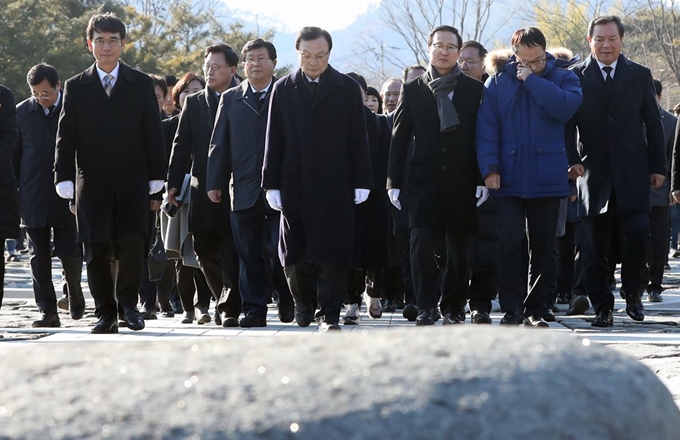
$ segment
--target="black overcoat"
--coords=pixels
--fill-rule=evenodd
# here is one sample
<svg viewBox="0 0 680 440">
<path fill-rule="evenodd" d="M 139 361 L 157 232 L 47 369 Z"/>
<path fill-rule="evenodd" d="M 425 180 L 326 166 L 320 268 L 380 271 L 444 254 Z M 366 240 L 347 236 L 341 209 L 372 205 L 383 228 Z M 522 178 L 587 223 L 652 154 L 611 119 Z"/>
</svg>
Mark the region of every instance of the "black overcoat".
<svg viewBox="0 0 680 440">
<path fill-rule="evenodd" d="M 59 100 L 58 104 L 49 115 L 45 115 L 43 107 L 33 98 L 28 98 L 17 105 L 17 114 L 19 131 L 17 146 L 14 158 L 14 165 L 19 186 L 19 199 L 21 219 L 24 226 L 30 228 L 41 228 L 46 227 L 63 228 L 75 226 L 75 218 L 69 210 L 69 201 L 58 196 L 55 190 L 53 173 L 57 127 L 63 99 Z"/>
<path fill-rule="evenodd" d="M 16 147 L 17 135 L 17 122 L 15 101 L 11 91 L 0 84 L 0 238 L 18 238 L 20 234 L 19 223 L 19 210 L 16 178 L 12 163 L 12 158 Z"/>
<path fill-rule="evenodd" d="M 219 101 L 214 91 L 206 87 L 205 89 L 188 96 L 179 117 L 179 121 L 173 144 L 170 160 L 168 176 L 168 188 L 181 188 L 188 165 L 191 164 L 191 201 L 189 205 L 189 232 L 212 231 L 230 231 L 229 208 L 229 198 L 225 195 L 220 203 L 213 203 L 207 196 L 206 180 L 208 152 L 216 114 Z"/>
<path fill-rule="evenodd" d="M 455 231 L 459 233 L 476 233 L 478 225 L 476 206 L 476 186 L 483 185 L 477 163 L 475 145 L 476 121 L 484 87 L 481 82 L 461 74 L 454 90 L 453 102 L 458 114 L 460 125 L 453 131 L 441 133 L 440 124 L 435 97 L 427 85 L 429 74 L 425 72 L 422 76 L 402 86 L 402 90 L 395 114 L 393 134 L 390 150 L 387 187 L 401 189 L 405 186 L 408 191 L 409 226 Z M 404 168 L 413 136 L 415 136 L 415 148 L 410 159 L 408 180 L 404 182 Z"/>
<path fill-rule="evenodd" d="M 263 170 L 263 189 L 280 189 L 283 208 L 281 222 L 279 249 L 282 265 L 288 266 L 302 262 L 324 263 L 348 268 L 352 265 L 354 226 L 354 189 L 359 188 L 372 188 L 373 182 L 362 97 L 359 84 L 329 66 L 320 79 L 320 84 L 315 99 L 311 94 L 304 75 L 299 69 L 275 82 L 271 98 Z"/>
<path fill-rule="evenodd" d="M 55 156 L 55 182 L 75 181 L 78 241 L 85 243 L 103 242 L 128 235 L 146 236 L 150 180 L 164 180 L 167 168 L 163 135 L 153 83 L 149 76 L 126 65 L 121 62 L 118 77 L 109 97 L 104 90 L 95 65 L 66 81 L 62 97 L 63 101 L 58 127 Z"/>
<path fill-rule="evenodd" d="M 610 106 L 607 98 L 605 82 L 597 61 L 591 56 L 573 69 L 580 79 L 583 92 L 583 101 L 578 111 L 567 124 L 567 151 L 570 166 L 582 163 L 586 174 L 577 180 L 580 203 L 579 215 L 583 217 L 595 216 L 607 212 L 612 191 L 616 194 L 617 212 L 647 212 L 651 210 L 650 191 L 650 174 L 666 175 L 666 161 L 663 129 L 650 70 L 620 55 L 614 75 L 614 98 Z M 578 144 L 575 136 L 578 127 Z"/>
</svg>

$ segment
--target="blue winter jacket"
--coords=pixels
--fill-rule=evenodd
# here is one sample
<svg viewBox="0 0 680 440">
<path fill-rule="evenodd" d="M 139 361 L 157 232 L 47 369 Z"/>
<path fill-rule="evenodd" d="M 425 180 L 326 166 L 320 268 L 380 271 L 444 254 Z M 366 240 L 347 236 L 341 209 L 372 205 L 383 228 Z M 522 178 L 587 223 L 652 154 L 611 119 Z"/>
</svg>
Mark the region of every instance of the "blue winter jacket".
<svg viewBox="0 0 680 440">
<path fill-rule="evenodd" d="M 540 75 L 532 74 L 523 82 L 516 78 L 517 62 L 513 55 L 503 70 L 493 75 L 486 81 L 484 97 L 478 114 L 476 131 L 478 164 L 483 178 L 492 172 L 500 172 L 500 189 L 490 191 L 493 197 L 512 196 L 526 198 L 553 197 L 567 197 L 570 193 L 568 182 L 568 164 L 565 146 L 565 124 L 577 110 L 582 101 L 582 92 L 579 79 L 575 73 L 557 66 L 555 58 L 546 52 L 546 67 Z"/>
</svg>

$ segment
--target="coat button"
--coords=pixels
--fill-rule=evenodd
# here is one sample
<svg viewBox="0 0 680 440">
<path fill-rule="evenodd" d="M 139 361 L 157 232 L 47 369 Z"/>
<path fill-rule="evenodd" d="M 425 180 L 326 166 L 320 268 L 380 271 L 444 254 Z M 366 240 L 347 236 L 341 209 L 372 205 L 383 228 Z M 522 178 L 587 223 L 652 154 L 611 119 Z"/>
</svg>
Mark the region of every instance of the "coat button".
<svg viewBox="0 0 680 440">
<path fill-rule="evenodd" d="M 446 169 L 446 165 L 441 165 L 441 169 L 444 170 Z"/>
<path fill-rule="evenodd" d="M 442 147 L 441 150 L 442 152 L 446 152 L 446 147 Z"/>
</svg>

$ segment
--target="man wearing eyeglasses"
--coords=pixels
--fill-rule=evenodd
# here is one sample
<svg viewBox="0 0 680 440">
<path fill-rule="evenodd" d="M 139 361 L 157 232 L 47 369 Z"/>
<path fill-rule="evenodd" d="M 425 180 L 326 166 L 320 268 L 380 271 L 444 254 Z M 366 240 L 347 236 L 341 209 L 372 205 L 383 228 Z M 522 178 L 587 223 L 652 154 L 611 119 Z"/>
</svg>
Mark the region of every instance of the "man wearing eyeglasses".
<svg viewBox="0 0 680 440">
<path fill-rule="evenodd" d="M 494 74 L 485 84 L 486 89 L 477 120 L 477 154 L 480 170 L 496 204 L 499 223 L 499 297 L 502 309 L 506 312 L 500 324 L 516 326 L 522 323 L 532 328 L 545 328 L 549 326 L 543 319 L 554 240 L 557 227 L 560 199 L 570 195 L 565 147 L 564 126 L 581 104 L 582 96 L 578 78 L 570 71 L 559 67 L 554 57 L 546 51 L 546 39 L 539 29 L 531 27 L 517 30 L 511 38 L 513 55 L 503 70 Z M 529 244 L 529 289 L 527 294 L 526 278 L 522 248 L 525 235 Z"/>
<path fill-rule="evenodd" d="M 23 226 L 29 239 L 32 282 L 36 302 L 41 313 L 41 318 L 32 323 L 32 327 L 60 327 L 60 322 L 57 312 L 57 300 L 52 278 L 52 262 L 51 235 L 54 239 L 54 254 L 60 259 L 67 286 L 69 310 L 72 319 L 78 320 L 84 315 L 85 303 L 81 286 L 82 258 L 82 248 L 76 241 L 76 221 L 69 208 L 69 201 L 60 198 L 53 189 L 53 176 L 52 172 L 58 121 L 63 101 L 58 73 L 53 66 L 42 63 L 32 67 L 27 74 L 27 81 L 33 95 L 17 105 L 17 116 L 19 124 L 19 134 L 16 152 L 13 161 L 20 190 L 20 210 Z"/>
<path fill-rule="evenodd" d="M 247 79 L 222 95 L 212 136 L 207 167 L 207 191 L 212 202 L 231 201 L 231 222 L 235 244 L 239 257 L 239 288 L 243 304 L 244 317 L 238 322 L 241 327 L 266 327 L 268 300 L 272 298 L 273 290 L 278 293 L 279 319 L 286 324 L 294 319 L 293 301 L 277 253 L 280 213 L 267 204 L 261 184 L 269 103 L 273 84 L 276 79 L 273 75 L 277 60 L 276 48 L 271 42 L 258 38 L 246 43 L 241 52 L 241 59 Z"/>
<path fill-rule="evenodd" d="M 463 43 L 458 61 L 462 73 L 463 73 L 484 83 L 489 76 L 485 71 L 484 66 L 484 58 L 488 52 L 482 44 L 476 41 L 470 40 Z"/>
<path fill-rule="evenodd" d="M 348 270 L 352 263 L 354 228 L 354 206 L 367 200 L 372 184 L 372 171 L 361 90 L 356 81 L 332 68 L 327 62 L 333 45 L 329 32 L 317 27 L 304 27 L 299 31 L 294 45 L 299 55 L 300 68 L 275 83 L 271 98 L 262 182 L 269 206 L 282 212 L 279 245 L 279 253 L 295 304 L 295 316 L 298 326 L 307 327 L 315 317 L 321 332 L 340 330 L 339 317 L 348 286 Z"/>
<path fill-rule="evenodd" d="M 414 288 L 419 312 L 415 325 L 422 326 L 433 325 L 437 318 L 437 304 L 441 293 L 440 307 L 444 325 L 464 322 L 468 290 L 469 245 L 470 235 L 477 230 L 476 205 L 484 202 L 489 195 L 478 173 L 474 145 L 476 116 L 482 96 L 483 86 L 480 82 L 461 74 L 457 62 L 462 39 L 456 28 L 444 24 L 432 30 L 428 38 L 428 53 L 430 58 L 426 73 L 403 85 L 401 98 L 395 111 L 393 136 L 390 151 L 387 186 L 391 202 L 397 209 L 401 208 L 399 197 L 402 189 L 406 189 L 411 233 L 411 258 Z M 437 280 L 439 273 L 434 256 L 435 250 L 441 249 L 446 262 L 443 271 L 443 284 L 440 291 Z M 403 179 L 407 160 L 410 166 L 408 180 Z M 414 134 L 416 140 L 412 155 L 408 152 Z"/>
<path fill-rule="evenodd" d="M 228 44 L 217 44 L 205 48 L 203 69 L 206 80 L 206 88 L 187 97 L 181 113 L 170 159 L 168 177 L 168 201 L 178 207 L 176 198 L 183 183 L 186 171 L 190 164 L 192 178 L 188 227 L 193 236 L 195 252 L 201 269 L 216 301 L 215 324 L 227 327 L 237 327 L 241 308 L 241 300 L 238 288 L 238 262 L 231 231 L 229 215 L 229 200 L 225 197 L 218 203 L 212 203 L 207 194 L 206 175 L 209 147 L 221 94 L 239 84 L 235 75 L 238 63 L 238 55 Z M 207 305 L 200 305 L 195 312 L 188 311 L 188 317 L 197 319 L 198 324 L 210 323 L 211 319 Z"/>
<path fill-rule="evenodd" d="M 163 135 L 151 77 L 120 62 L 125 44 L 126 26 L 115 14 L 98 14 L 91 17 L 87 29 L 87 47 L 97 61 L 90 68 L 66 81 L 62 97 L 63 101 L 57 133 L 54 170 L 57 195 L 65 199 L 75 199 L 78 241 L 84 243 L 86 265 L 90 290 L 95 301 L 95 314 L 99 318 L 92 333 L 118 333 L 117 309 L 119 305 L 130 330 L 141 330 L 146 325 L 137 308 L 139 286 L 141 281 L 148 213 L 151 205 L 149 195 L 161 191 L 167 168 Z M 111 263 L 115 259 L 118 263 L 118 272 L 113 274 Z"/>
</svg>

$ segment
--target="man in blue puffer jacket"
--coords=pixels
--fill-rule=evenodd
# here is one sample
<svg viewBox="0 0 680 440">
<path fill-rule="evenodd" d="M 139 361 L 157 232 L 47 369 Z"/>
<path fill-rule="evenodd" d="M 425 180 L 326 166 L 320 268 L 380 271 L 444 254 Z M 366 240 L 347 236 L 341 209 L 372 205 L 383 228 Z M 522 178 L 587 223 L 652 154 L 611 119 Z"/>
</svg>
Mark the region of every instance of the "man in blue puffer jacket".
<svg viewBox="0 0 680 440">
<path fill-rule="evenodd" d="M 549 327 L 543 319 L 543 302 L 547 288 L 546 272 L 550 263 L 556 229 L 560 199 L 569 196 L 568 173 L 564 125 L 577 110 L 582 101 L 582 93 L 578 77 L 572 72 L 560 67 L 554 57 L 545 51 L 546 41 L 541 31 L 534 27 L 520 29 L 514 33 L 511 40 L 513 55 L 504 69 L 487 80 L 483 101 L 477 119 L 477 154 L 480 171 L 496 202 L 499 220 L 499 259 L 500 263 L 499 296 L 502 309 L 507 312 L 501 321 L 501 325 L 519 325 L 523 318 L 525 325 L 535 327 Z M 523 285 L 522 266 L 522 242 L 526 233 L 529 244 L 529 290 Z"/>
</svg>

